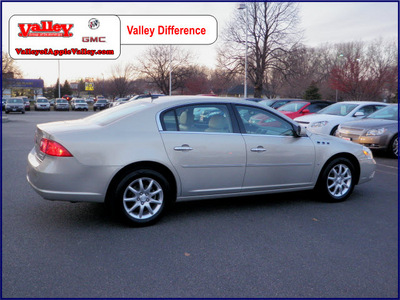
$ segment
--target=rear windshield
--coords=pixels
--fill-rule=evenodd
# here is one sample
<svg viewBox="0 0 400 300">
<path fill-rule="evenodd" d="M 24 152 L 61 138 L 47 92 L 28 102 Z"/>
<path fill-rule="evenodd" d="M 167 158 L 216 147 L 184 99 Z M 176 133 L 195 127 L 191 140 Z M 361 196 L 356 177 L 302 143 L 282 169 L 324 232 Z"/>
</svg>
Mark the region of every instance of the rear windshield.
<svg viewBox="0 0 400 300">
<path fill-rule="evenodd" d="M 133 102 L 123 105 L 117 106 L 107 109 L 85 118 L 84 120 L 88 121 L 95 124 L 102 125 L 106 125 L 111 123 L 117 120 L 136 112 L 143 110 L 151 105 L 151 103 L 138 101 L 139 102 Z"/>
</svg>

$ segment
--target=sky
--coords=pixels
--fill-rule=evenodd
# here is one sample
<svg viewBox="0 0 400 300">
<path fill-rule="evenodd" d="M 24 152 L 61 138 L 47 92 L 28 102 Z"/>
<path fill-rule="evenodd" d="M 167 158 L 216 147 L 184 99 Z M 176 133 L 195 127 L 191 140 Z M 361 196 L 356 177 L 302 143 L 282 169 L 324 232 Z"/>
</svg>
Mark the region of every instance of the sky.
<svg viewBox="0 0 400 300">
<path fill-rule="evenodd" d="M 398 2 L 299 2 L 300 14 L 301 21 L 300 26 L 304 31 L 304 45 L 315 47 L 327 43 L 337 43 L 355 41 L 369 41 L 380 38 L 398 41 Z M 15 14 L 96 14 L 133 15 L 160 14 L 164 15 L 173 14 L 205 14 L 214 16 L 218 22 L 219 35 L 237 9 L 238 2 L 166 2 L 162 3 L 140 2 L 73 2 L 26 2 L 22 3 L 14 2 L 2 2 L 2 51 L 8 52 L 8 19 Z M 60 60 L 61 75 L 60 81 L 76 81 L 82 78 L 89 77 L 101 79 L 110 77 L 112 67 L 118 64 L 124 64 L 128 62 L 135 62 L 149 46 L 129 45 L 122 45 L 121 54 L 117 60 L 73 61 Z M 17 64 L 23 72 L 24 78 L 31 79 L 43 78 L 46 87 L 56 84 L 58 74 L 58 65 L 57 60 L 17 60 Z M 184 46 L 195 55 L 194 63 L 212 68 L 216 67 L 217 48 L 221 40 L 220 35 L 216 42 L 211 45 Z"/>
</svg>

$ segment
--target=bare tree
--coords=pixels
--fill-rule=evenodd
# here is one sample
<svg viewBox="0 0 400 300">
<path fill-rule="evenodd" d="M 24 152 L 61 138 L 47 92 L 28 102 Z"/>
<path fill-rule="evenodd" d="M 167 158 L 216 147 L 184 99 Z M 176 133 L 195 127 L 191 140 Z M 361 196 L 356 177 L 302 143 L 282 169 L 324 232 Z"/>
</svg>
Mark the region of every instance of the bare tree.
<svg viewBox="0 0 400 300">
<path fill-rule="evenodd" d="M 187 71 L 191 71 L 187 67 L 192 57 L 191 53 L 175 46 L 163 45 L 157 45 L 147 49 L 143 55 L 139 59 L 139 65 L 137 69 L 143 76 L 148 78 L 150 82 L 156 85 L 162 93 L 169 94 L 169 79 L 170 71 L 172 71 L 172 79 L 171 90 L 173 91 L 179 88 L 182 88 L 183 80 L 189 75 Z"/>
<path fill-rule="evenodd" d="M 264 87 L 269 84 L 273 71 L 284 72 L 288 69 L 289 65 L 286 60 L 291 50 L 298 44 L 301 39 L 301 33 L 298 28 L 299 19 L 298 14 L 298 4 L 293 2 L 246 2 L 248 13 L 248 74 L 250 82 L 254 85 L 255 92 L 254 97 L 261 97 Z M 232 21 L 226 30 L 223 35 L 225 42 L 218 52 L 219 58 L 218 62 L 219 66 L 231 72 L 244 74 L 243 68 L 245 52 L 243 48 L 245 44 L 246 28 L 246 18 L 244 13 L 237 11 Z"/>
<path fill-rule="evenodd" d="M 111 78 L 112 94 L 115 96 L 123 97 L 127 95 L 131 92 L 132 88 L 132 81 L 134 74 L 134 68 L 132 64 L 127 64 L 123 65 L 119 64 L 113 67 L 111 73 L 112 74 Z"/>
<path fill-rule="evenodd" d="M 8 53 L 2 51 L 2 91 L 4 91 L 9 85 L 7 79 L 18 78 L 22 77 L 22 73 L 20 69 L 16 64 L 14 59 L 10 57 Z"/>
</svg>

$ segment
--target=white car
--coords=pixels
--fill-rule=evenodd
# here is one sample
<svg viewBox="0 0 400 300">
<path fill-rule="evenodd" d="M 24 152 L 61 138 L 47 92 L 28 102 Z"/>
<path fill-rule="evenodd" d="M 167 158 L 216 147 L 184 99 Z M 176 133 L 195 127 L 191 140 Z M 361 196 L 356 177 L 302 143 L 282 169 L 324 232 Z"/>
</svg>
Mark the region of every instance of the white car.
<svg viewBox="0 0 400 300">
<path fill-rule="evenodd" d="M 50 111 L 50 103 L 47 98 L 43 97 L 37 97 L 36 101 L 34 105 L 34 109 L 35 111 L 40 110 L 45 110 Z"/>
<path fill-rule="evenodd" d="M 314 114 L 299 117 L 294 119 L 298 123 L 303 127 L 314 133 L 335 135 L 339 125 L 343 123 L 360 119 L 367 116 L 388 105 L 388 104 L 380 102 L 354 101 L 349 101 L 345 102 L 339 102 L 331 105 L 321 110 Z"/>
</svg>

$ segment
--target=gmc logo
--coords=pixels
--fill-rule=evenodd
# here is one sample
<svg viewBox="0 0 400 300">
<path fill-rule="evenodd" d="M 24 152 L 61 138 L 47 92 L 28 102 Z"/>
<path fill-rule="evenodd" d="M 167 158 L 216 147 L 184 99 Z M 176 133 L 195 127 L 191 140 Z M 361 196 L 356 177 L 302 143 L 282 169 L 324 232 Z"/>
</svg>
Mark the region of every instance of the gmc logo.
<svg viewBox="0 0 400 300">
<path fill-rule="evenodd" d="M 91 43 L 100 42 L 106 42 L 106 37 L 82 37 L 82 42 L 87 42 Z"/>
</svg>

